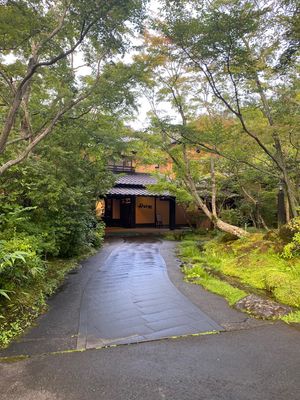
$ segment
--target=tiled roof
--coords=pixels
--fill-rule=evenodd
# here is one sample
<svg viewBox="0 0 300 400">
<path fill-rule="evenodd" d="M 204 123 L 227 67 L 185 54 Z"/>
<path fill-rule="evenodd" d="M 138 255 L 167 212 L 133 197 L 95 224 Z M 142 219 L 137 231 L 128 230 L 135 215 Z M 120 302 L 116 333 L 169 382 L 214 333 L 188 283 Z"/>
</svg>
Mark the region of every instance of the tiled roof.
<svg viewBox="0 0 300 400">
<path fill-rule="evenodd" d="M 120 185 L 139 186 L 144 186 L 152 184 L 156 184 L 157 180 L 156 178 L 149 174 L 143 173 L 132 173 L 124 175 L 123 175 L 118 178 L 115 184 L 116 185 Z"/>
<path fill-rule="evenodd" d="M 146 189 L 142 188 L 141 188 L 121 187 L 114 187 L 107 193 L 110 195 L 116 195 L 135 196 L 158 196 L 158 194 L 151 192 Z M 165 194 L 163 195 L 167 195 L 169 194 Z"/>
<path fill-rule="evenodd" d="M 151 175 L 146 173 L 130 173 L 125 175 L 120 176 L 116 181 L 115 186 L 106 194 L 110 195 L 133 196 L 169 196 L 169 192 L 160 193 L 160 194 L 152 192 L 149 190 L 147 190 L 145 186 L 157 183 L 157 179 Z"/>
</svg>

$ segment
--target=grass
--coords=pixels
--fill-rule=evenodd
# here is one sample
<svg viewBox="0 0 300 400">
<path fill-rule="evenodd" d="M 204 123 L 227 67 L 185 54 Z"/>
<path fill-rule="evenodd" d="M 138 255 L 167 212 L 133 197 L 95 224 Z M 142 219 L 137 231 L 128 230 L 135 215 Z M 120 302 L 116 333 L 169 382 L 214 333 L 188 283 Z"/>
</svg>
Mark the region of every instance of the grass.
<svg viewBox="0 0 300 400">
<path fill-rule="evenodd" d="M 247 293 L 211 275 L 204 267 L 208 267 L 212 271 L 233 277 L 250 288 L 263 290 L 279 302 L 290 306 L 296 309 L 300 307 L 300 258 L 284 259 L 281 255 L 281 246 L 279 240 L 269 240 L 265 238 L 263 233 L 256 232 L 246 238 L 235 240 L 225 240 L 226 235 L 221 235 L 209 239 L 200 235 L 187 235 L 179 245 L 179 255 L 186 264 L 184 271 L 187 280 L 201 285 L 209 290 L 226 298 L 231 305 L 247 294 Z M 300 322 L 300 311 L 296 311 L 283 318 L 286 322 Z"/>
<path fill-rule="evenodd" d="M 220 280 L 208 274 L 200 265 L 196 265 L 191 268 L 184 268 L 185 277 L 186 281 L 201 285 L 208 290 L 225 298 L 231 306 L 239 300 L 245 297 L 248 294 L 244 291 L 234 287 L 228 283 Z"/>
<path fill-rule="evenodd" d="M 190 234 L 180 245 L 180 255 L 182 259 L 188 263 L 192 261 L 193 265 L 188 267 L 186 265 L 183 269 L 185 276 L 185 280 L 202 286 L 208 290 L 225 298 L 231 306 L 239 300 L 248 294 L 244 291 L 234 287 L 228 283 L 214 277 L 204 270 L 201 264 L 203 257 L 200 248 L 202 247 L 203 239 L 200 242 L 199 237 L 197 241 L 194 241 Z"/>
<path fill-rule="evenodd" d="M 294 311 L 296 312 L 292 312 L 287 315 L 282 317 L 282 320 L 287 323 L 300 323 L 300 311 Z"/>
</svg>

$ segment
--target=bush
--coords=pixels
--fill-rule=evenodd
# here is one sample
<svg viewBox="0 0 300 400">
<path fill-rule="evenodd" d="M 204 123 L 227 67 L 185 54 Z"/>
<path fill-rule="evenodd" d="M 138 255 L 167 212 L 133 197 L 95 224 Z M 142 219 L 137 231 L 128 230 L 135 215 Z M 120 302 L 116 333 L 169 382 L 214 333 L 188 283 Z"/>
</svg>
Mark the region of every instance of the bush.
<svg viewBox="0 0 300 400">
<path fill-rule="evenodd" d="M 105 226 L 104 222 L 98 222 L 94 230 L 91 231 L 91 235 L 90 242 L 91 240 L 91 245 L 96 248 L 100 247 L 103 242 L 104 238 L 105 230 Z"/>
<path fill-rule="evenodd" d="M 291 220 L 287 226 L 287 227 L 292 234 L 291 241 L 284 246 L 283 252 L 282 254 L 284 258 L 289 259 L 300 256 L 300 217 L 297 217 L 292 220 Z"/>
<path fill-rule="evenodd" d="M 33 244 L 31 241 L 16 237 L 10 240 L 0 240 L 0 288 L 2 296 L 7 298 L 10 297 L 9 293 L 13 293 L 23 287 L 30 285 L 31 281 L 44 273 L 44 265 L 40 257 L 37 253 L 34 242 Z"/>
<path fill-rule="evenodd" d="M 220 214 L 220 218 L 226 222 L 230 223 L 231 224 L 239 226 L 240 225 L 243 223 L 243 218 L 239 209 L 223 209 Z"/>
</svg>

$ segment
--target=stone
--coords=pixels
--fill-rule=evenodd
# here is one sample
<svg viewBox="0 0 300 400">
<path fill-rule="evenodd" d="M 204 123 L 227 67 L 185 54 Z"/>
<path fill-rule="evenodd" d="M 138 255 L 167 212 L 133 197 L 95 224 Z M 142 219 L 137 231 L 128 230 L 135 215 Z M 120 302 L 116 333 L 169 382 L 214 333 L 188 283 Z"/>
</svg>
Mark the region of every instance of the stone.
<svg viewBox="0 0 300 400">
<path fill-rule="evenodd" d="M 291 307 L 280 304 L 272 300 L 262 298 L 254 294 L 250 294 L 237 302 L 235 305 L 235 308 L 242 311 L 246 311 L 256 317 L 264 319 L 274 319 L 286 315 L 292 311 Z"/>
</svg>

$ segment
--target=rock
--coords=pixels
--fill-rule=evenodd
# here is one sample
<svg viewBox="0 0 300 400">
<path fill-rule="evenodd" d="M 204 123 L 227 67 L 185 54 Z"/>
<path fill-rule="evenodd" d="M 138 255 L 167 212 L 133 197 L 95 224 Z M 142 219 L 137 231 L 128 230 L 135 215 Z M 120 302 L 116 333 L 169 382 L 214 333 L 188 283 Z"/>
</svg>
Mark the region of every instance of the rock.
<svg viewBox="0 0 300 400">
<path fill-rule="evenodd" d="M 256 295 L 252 294 L 240 300 L 235 304 L 235 308 L 239 310 L 248 312 L 256 317 L 264 319 L 274 319 L 286 315 L 292 311 L 291 307 L 279 304 L 274 301 L 262 298 Z"/>
</svg>

